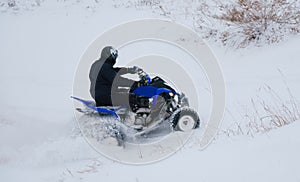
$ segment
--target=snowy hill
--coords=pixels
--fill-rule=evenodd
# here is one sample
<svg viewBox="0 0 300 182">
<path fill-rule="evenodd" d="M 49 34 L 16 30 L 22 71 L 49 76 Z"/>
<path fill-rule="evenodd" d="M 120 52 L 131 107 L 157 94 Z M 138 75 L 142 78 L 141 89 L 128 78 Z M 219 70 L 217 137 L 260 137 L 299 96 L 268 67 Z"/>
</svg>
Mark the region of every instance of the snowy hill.
<svg viewBox="0 0 300 182">
<path fill-rule="evenodd" d="M 116 25 L 136 19 L 161 17 L 148 9 L 138 10 L 134 7 L 128 7 L 124 6 L 116 7 L 109 2 L 102 2 L 95 6 L 87 3 L 44 1 L 41 6 L 30 10 L 22 9 L 16 13 L 12 11 L 2 12 L 0 18 L 1 25 L 0 34 L 0 81 L 1 85 L 0 98 L 0 179 L 11 182 L 26 181 L 36 182 L 47 181 L 141 181 L 244 181 L 298 181 L 300 176 L 297 172 L 299 164 L 300 141 L 299 137 L 300 121 L 296 121 L 292 124 L 263 133 L 254 134 L 254 138 L 244 135 L 229 137 L 220 134 L 214 142 L 203 151 L 199 151 L 197 135 L 193 137 L 184 148 L 165 160 L 149 165 L 136 166 L 120 164 L 107 159 L 96 152 L 90 147 L 81 135 L 74 117 L 73 104 L 69 97 L 72 93 L 73 78 L 80 58 L 89 44 L 102 33 Z M 265 98 L 269 97 L 268 93 L 261 93 L 259 88 L 266 84 L 276 91 L 283 102 L 290 102 L 290 96 L 287 90 L 286 82 L 295 99 L 300 99 L 299 72 L 299 37 L 290 37 L 287 41 L 274 45 L 261 48 L 251 48 L 234 51 L 209 43 L 212 50 L 217 56 L 223 72 L 226 84 L 226 113 L 220 130 L 225 130 L 235 122 L 243 122 L 246 114 L 250 115 L 255 112 L 252 107 L 251 98 L 258 96 Z"/>
</svg>

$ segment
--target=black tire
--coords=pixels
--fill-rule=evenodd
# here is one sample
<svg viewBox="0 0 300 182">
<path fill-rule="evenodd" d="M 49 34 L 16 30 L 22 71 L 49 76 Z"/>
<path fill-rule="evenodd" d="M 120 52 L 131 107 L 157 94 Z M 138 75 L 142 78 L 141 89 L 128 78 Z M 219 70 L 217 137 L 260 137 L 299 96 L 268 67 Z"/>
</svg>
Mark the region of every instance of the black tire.
<svg viewBox="0 0 300 182">
<path fill-rule="evenodd" d="M 173 118 L 172 123 L 173 129 L 176 131 L 187 131 L 198 128 L 200 124 L 200 119 L 197 113 L 193 110 L 189 108 L 181 108 L 180 110 L 176 112 Z M 184 126 L 187 126 L 185 129 Z"/>
</svg>

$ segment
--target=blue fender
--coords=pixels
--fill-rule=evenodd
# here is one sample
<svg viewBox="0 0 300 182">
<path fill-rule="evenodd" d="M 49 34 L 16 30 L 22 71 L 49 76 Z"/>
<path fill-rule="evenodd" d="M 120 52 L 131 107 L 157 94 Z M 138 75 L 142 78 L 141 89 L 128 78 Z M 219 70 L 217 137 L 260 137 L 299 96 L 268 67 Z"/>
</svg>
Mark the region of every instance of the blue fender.
<svg viewBox="0 0 300 182">
<path fill-rule="evenodd" d="M 72 96 L 71 97 L 71 98 L 78 101 L 82 103 L 89 108 L 93 109 L 93 110 L 98 112 L 99 113 L 104 113 L 109 114 L 113 116 L 114 116 L 119 119 L 119 115 L 115 112 L 118 111 L 120 109 L 124 108 L 121 106 L 116 109 L 109 109 L 102 107 L 98 107 L 94 106 L 94 101 L 85 100 Z"/>
<path fill-rule="evenodd" d="M 139 87 L 133 91 L 133 93 L 139 96 L 147 97 L 149 98 L 153 98 L 153 101 L 152 106 L 153 108 L 156 104 L 158 96 L 163 93 L 168 93 L 173 92 L 169 89 L 163 88 L 159 88 L 152 86 L 143 86 Z M 174 94 L 176 94 L 175 92 Z"/>
</svg>

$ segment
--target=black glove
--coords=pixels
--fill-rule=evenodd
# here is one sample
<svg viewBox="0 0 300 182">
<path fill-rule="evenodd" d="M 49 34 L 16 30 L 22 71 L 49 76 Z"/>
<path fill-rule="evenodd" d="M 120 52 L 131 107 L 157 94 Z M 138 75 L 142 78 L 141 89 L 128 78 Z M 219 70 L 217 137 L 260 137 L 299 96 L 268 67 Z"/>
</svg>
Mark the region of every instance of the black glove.
<svg viewBox="0 0 300 182">
<path fill-rule="evenodd" d="M 134 74 L 140 72 L 138 71 L 142 71 L 142 69 L 137 67 L 133 67 L 131 68 L 127 68 L 128 73 Z"/>
</svg>

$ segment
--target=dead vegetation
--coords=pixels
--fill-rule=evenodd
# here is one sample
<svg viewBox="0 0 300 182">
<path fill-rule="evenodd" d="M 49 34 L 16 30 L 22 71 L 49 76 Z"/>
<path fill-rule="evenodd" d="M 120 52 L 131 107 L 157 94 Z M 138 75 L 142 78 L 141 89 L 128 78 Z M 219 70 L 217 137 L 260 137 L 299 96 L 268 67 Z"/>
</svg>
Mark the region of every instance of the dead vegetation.
<svg viewBox="0 0 300 182">
<path fill-rule="evenodd" d="M 234 136 L 241 135 L 254 136 L 255 134 L 266 133 L 272 130 L 285 126 L 294 122 L 300 119 L 300 115 L 299 104 L 295 97 L 292 94 L 288 86 L 287 88 L 286 86 L 289 97 L 287 101 L 282 99 L 277 92 L 275 92 L 269 85 L 265 85 L 259 89 L 260 94 L 255 98 L 251 98 L 251 112 L 247 111 L 241 118 L 241 121 L 236 121 L 229 127 L 220 131 L 218 135 Z"/>
<path fill-rule="evenodd" d="M 297 34 L 300 32 L 300 4 L 298 0 L 248 0 L 222 1 L 214 0 L 209 2 L 203 2 L 198 9 L 198 18 L 195 19 L 195 29 L 204 34 L 205 38 L 220 42 L 224 45 L 228 45 L 237 48 L 243 48 L 253 44 L 257 46 L 261 46 L 265 44 L 269 44 L 276 43 L 284 39 L 286 35 Z"/>
</svg>

